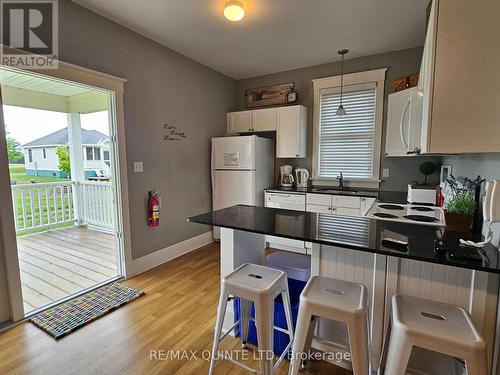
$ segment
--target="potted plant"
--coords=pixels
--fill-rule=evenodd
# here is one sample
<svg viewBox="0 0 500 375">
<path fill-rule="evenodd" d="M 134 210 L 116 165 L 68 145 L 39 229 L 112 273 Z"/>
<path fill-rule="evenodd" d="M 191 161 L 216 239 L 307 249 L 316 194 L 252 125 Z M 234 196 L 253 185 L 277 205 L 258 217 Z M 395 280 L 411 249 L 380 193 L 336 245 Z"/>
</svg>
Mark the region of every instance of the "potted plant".
<svg viewBox="0 0 500 375">
<path fill-rule="evenodd" d="M 434 173 L 436 169 L 436 165 L 434 163 L 430 162 L 424 162 L 420 164 L 419 168 L 420 172 L 424 175 L 424 181 L 423 185 L 427 185 L 427 178 Z"/>
<path fill-rule="evenodd" d="M 467 232 L 471 230 L 476 208 L 476 190 L 484 180 L 482 180 L 479 176 L 474 180 L 466 178 L 463 183 L 459 182 L 452 174 L 446 181 L 446 189 L 447 191 L 445 215 L 446 225 L 447 230 L 457 232 Z"/>
</svg>

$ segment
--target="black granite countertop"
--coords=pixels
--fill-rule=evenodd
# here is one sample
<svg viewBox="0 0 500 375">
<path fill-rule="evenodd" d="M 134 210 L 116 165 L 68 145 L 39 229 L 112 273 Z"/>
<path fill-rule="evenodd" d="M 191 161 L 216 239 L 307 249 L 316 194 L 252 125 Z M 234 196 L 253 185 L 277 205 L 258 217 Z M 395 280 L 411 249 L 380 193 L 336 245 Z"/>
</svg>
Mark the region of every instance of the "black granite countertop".
<svg viewBox="0 0 500 375">
<path fill-rule="evenodd" d="M 377 198 L 378 201 L 385 203 L 406 204 L 407 202 L 407 192 L 401 191 L 387 191 L 378 189 L 368 188 L 345 187 L 342 191 L 335 187 L 325 186 L 310 186 L 306 188 L 301 188 L 293 187 L 289 188 L 283 187 L 273 187 L 265 189 L 268 192 L 272 192 L 305 193 L 340 195 L 366 197 Z"/>
<path fill-rule="evenodd" d="M 489 244 L 484 247 L 479 260 L 451 258 L 450 253 L 466 249 L 465 252 L 475 252 L 475 249 L 459 247 L 459 238 L 479 241 L 481 236 L 461 235 L 445 232 L 443 228 L 418 224 L 410 224 L 384 221 L 362 217 L 354 217 L 277 209 L 271 208 L 239 205 L 188 218 L 190 222 L 239 230 L 261 234 L 277 236 L 325 245 L 337 246 L 354 250 L 374 253 L 483 271 L 500 274 L 498 249 Z M 396 237 L 408 240 L 408 249 L 399 250 L 384 246 L 383 241 L 387 237 Z M 443 235 L 445 252 L 441 255 L 436 254 L 434 244 L 437 238 Z"/>
</svg>

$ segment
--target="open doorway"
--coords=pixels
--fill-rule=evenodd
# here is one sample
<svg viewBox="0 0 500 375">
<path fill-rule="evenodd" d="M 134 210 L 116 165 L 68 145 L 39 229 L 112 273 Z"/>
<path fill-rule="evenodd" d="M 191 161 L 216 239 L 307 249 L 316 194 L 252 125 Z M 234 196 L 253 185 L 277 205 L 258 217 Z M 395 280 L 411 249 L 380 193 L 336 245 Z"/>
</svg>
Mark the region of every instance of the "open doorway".
<svg viewBox="0 0 500 375">
<path fill-rule="evenodd" d="M 6 68 L 0 68 L 0 82 L 3 100 L 3 109 L 9 164 L 10 180 L 24 310 L 25 315 L 29 315 L 122 276 L 122 246 L 119 236 L 118 203 L 116 147 L 110 92 L 100 89 Z"/>
</svg>

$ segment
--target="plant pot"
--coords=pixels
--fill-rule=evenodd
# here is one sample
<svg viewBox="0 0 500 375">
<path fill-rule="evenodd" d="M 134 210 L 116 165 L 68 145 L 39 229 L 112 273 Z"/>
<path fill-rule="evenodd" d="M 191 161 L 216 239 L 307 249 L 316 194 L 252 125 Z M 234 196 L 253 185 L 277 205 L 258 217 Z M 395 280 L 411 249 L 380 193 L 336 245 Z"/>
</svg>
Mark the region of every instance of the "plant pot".
<svg viewBox="0 0 500 375">
<path fill-rule="evenodd" d="M 469 232 L 472 228 L 473 220 L 473 215 L 463 214 L 458 214 L 445 212 L 446 229 L 449 231 L 465 233 Z"/>
</svg>

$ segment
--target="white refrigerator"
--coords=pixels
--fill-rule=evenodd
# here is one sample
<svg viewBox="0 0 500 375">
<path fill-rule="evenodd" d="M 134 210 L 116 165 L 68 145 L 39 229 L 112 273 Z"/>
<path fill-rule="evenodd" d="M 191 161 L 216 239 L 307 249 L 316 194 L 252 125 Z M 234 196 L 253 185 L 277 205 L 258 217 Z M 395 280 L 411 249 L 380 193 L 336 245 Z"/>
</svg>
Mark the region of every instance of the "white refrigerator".
<svg viewBox="0 0 500 375">
<path fill-rule="evenodd" d="M 264 189 L 273 186 L 274 166 L 274 140 L 250 135 L 252 136 L 236 136 L 212 138 L 211 176 L 212 180 L 212 208 L 216 210 L 239 204 L 256 205 L 264 205 Z M 214 231 L 214 238 L 219 240 L 220 232 L 218 226 Z"/>
</svg>

